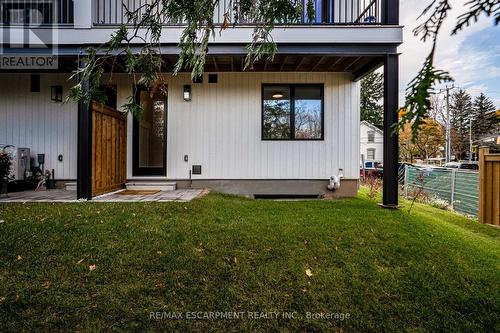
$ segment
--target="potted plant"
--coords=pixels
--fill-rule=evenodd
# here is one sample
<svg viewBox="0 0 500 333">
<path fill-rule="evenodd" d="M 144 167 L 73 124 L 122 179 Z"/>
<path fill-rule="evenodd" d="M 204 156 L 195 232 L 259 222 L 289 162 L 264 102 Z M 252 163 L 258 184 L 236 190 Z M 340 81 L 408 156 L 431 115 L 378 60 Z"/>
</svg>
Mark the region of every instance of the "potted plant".
<svg viewBox="0 0 500 333">
<path fill-rule="evenodd" d="M 10 154 L 3 148 L 0 152 L 0 194 L 6 192 L 7 183 L 11 178 L 12 159 Z"/>
</svg>

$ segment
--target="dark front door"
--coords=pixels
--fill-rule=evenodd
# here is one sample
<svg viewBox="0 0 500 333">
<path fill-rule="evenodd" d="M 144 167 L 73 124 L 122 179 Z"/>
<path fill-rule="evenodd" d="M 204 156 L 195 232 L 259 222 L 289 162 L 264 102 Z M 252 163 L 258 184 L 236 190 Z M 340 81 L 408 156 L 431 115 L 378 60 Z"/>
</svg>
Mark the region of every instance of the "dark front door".
<svg viewBox="0 0 500 333">
<path fill-rule="evenodd" d="M 166 176 L 166 141 L 167 119 L 167 97 L 165 93 L 166 89 L 158 89 L 155 93 L 143 87 L 137 87 L 136 94 L 136 102 L 140 104 L 143 110 L 142 116 L 139 118 L 134 117 L 133 134 L 133 176 Z"/>
</svg>

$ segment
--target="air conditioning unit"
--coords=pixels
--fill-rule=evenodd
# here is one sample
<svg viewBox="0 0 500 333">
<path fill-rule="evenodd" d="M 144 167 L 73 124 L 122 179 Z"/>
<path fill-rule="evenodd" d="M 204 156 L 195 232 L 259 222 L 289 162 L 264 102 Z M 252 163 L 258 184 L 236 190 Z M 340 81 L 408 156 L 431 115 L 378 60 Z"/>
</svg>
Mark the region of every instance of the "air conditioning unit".
<svg viewBox="0 0 500 333">
<path fill-rule="evenodd" d="M 25 178 L 26 172 L 31 170 L 31 163 L 30 148 L 23 148 L 17 147 L 10 145 L 0 145 L 0 150 L 4 150 L 11 155 L 12 163 L 11 172 L 11 176 L 16 180 L 24 180 Z"/>
</svg>

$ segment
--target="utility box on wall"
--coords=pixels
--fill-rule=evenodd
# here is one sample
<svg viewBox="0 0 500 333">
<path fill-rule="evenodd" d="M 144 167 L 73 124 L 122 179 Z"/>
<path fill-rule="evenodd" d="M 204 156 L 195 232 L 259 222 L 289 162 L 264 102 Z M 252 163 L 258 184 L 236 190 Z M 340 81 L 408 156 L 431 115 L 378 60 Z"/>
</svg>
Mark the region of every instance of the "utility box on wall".
<svg viewBox="0 0 500 333">
<path fill-rule="evenodd" d="M 192 168 L 192 174 L 195 175 L 201 175 L 202 173 L 202 166 L 200 165 L 193 165 Z"/>
</svg>

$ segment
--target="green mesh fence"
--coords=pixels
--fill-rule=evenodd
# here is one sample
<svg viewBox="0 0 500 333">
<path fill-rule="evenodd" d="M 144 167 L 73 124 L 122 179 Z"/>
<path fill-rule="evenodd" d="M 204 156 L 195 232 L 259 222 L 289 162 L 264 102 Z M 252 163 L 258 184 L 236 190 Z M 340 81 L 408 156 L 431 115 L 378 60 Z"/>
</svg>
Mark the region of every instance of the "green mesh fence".
<svg viewBox="0 0 500 333">
<path fill-rule="evenodd" d="M 423 187 L 422 195 L 430 198 L 434 198 L 446 201 L 455 210 L 461 213 L 477 217 L 478 213 L 478 196 L 479 176 L 477 172 L 464 171 L 444 169 L 420 169 L 412 167 L 407 167 L 405 175 L 405 193 L 410 196 Z"/>
</svg>

